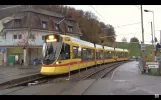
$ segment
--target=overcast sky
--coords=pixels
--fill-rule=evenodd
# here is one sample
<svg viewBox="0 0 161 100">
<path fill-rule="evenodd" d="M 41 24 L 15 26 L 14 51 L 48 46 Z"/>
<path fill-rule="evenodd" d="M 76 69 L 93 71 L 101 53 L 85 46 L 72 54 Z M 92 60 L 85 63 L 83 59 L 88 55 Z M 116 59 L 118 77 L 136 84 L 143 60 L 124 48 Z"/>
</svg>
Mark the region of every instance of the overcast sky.
<svg viewBox="0 0 161 100">
<path fill-rule="evenodd" d="M 89 5 L 69 5 L 72 7 L 86 11 L 90 11 L 96 15 L 99 19 L 99 20 L 104 22 L 104 23 L 113 25 L 115 28 L 116 34 L 117 35 L 119 35 L 116 37 L 116 41 L 122 41 L 120 40 L 124 37 L 126 37 L 128 42 L 130 41 L 130 38 L 135 36 L 136 37 L 141 41 L 142 40 L 141 25 L 141 17 L 140 5 L 92 5 L 92 7 Z M 160 40 L 160 31 L 157 31 L 161 29 L 161 5 L 143 5 L 143 9 L 146 9 L 154 11 L 155 17 L 155 28 L 156 32 L 155 33 L 158 40 Z M 150 12 L 145 12 L 143 13 L 144 23 L 144 40 L 147 44 L 148 43 L 151 41 L 151 29 L 150 22 L 153 21 L 152 13 Z M 132 24 L 134 25 L 131 25 L 119 27 L 115 27 L 117 26 L 125 25 L 127 24 Z M 103 16 L 101 16 L 92 8 L 94 8 Z M 140 23 L 138 24 L 134 24 L 132 23 Z"/>
</svg>

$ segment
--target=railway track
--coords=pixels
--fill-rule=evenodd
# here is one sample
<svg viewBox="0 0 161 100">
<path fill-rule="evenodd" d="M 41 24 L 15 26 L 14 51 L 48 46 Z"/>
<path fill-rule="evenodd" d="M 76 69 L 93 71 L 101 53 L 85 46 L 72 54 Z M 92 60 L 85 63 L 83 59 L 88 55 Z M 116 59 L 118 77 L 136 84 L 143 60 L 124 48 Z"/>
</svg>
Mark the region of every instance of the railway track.
<svg viewBox="0 0 161 100">
<path fill-rule="evenodd" d="M 62 90 L 62 91 L 57 94 L 58 95 L 60 95 L 64 93 L 65 92 L 66 92 L 81 81 L 84 80 L 93 78 L 97 79 L 93 82 L 92 83 L 81 95 L 83 95 L 89 88 L 93 86 L 93 84 L 99 80 L 104 77 L 110 72 L 119 66 L 125 63 L 126 62 L 117 62 L 119 63 L 114 63 L 106 66 L 106 67 L 101 68 L 98 70 L 93 72 L 86 76 L 79 79 L 80 80 L 76 79 L 78 80 L 73 84 L 69 86 L 66 86 L 68 87 Z"/>
<path fill-rule="evenodd" d="M 110 63 L 105 65 L 94 67 L 90 67 L 85 69 L 81 69 L 80 73 L 77 71 L 75 71 L 71 72 L 70 80 L 67 81 L 72 81 L 75 83 L 73 84 L 72 84 L 66 88 L 61 91 L 61 92 L 57 94 L 60 95 L 64 92 L 68 90 L 74 86 L 75 85 L 82 80 L 88 79 L 91 78 L 96 78 L 96 80 L 93 84 L 99 79 L 105 76 L 106 76 L 106 74 L 114 69 L 120 65 L 124 63 L 128 62 L 129 61 L 124 62 Z M 68 77 L 68 75 L 66 74 L 62 75 L 52 76 L 51 77 L 45 76 L 37 77 L 37 78 L 19 83 L 6 86 L 4 84 L 3 88 L 5 88 L 3 89 L 16 87 L 20 86 L 24 86 L 21 89 L 27 88 L 29 85 L 29 84 L 34 85 L 46 84 L 51 83 L 49 84 L 54 83 L 58 83 L 63 81 L 61 80 L 66 80 Z M 14 92 L 20 90 L 19 88 L 18 90 L 12 91 Z M 100 73 L 104 73 L 103 75 Z"/>
</svg>

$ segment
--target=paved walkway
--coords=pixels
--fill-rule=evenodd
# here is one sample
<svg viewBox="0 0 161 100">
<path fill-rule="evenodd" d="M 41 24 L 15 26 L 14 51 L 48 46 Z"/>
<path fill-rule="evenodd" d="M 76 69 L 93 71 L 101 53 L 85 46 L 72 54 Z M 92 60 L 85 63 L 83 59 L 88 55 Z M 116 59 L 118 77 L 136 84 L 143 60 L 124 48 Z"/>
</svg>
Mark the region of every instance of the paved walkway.
<svg viewBox="0 0 161 100">
<path fill-rule="evenodd" d="M 0 69 L 0 83 L 6 82 L 11 80 L 24 77 L 30 75 L 36 74 L 40 72 L 41 65 L 38 65 L 34 66 L 30 66 L 29 68 L 22 66 L 1 66 Z"/>
<path fill-rule="evenodd" d="M 95 84 L 94 85 L 93 87 L 89 89 L 86 93 L 86 95 L 92 95 L 96 94 L 107 95 L 148 95 L 161 94 L 161 76 L 153 76 L 140 74 L 140 71 L 138 67 L 138 62 L 134 61 L 132 62 L 131 62 L 124 64 L 115 70 L 111 78 L 106 78 L 102 79 Z"/>
</svg>

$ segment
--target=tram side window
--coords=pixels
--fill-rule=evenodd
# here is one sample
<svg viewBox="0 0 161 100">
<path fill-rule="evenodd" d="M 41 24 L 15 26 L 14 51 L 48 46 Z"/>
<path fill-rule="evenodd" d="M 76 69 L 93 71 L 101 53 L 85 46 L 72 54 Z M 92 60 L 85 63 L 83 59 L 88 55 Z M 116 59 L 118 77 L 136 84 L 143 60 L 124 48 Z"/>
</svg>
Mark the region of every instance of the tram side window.
<svg viewBox="0 0 161 100">
<path fill-rule="evenodd" d="M 122 53 L 120 51 L 119 55 L 120 59 L 122 57 Z"/>
<path fill-rule="evenodd" d="M 124 57 L 124 53 L 122 51 L 121 53 L 121 57 L 123 58 Z"/>
<path fill-rule="evenodd" d="M 98 59 L 103 59 L 103 51 L 97 50 L 96 57 Z"/>
<path fill-rule="evenodd" d="M 122 56 L 122 52 L 120 52 L 120 59 Z"/>
<path fill-rule="evenodd" d="M 100 51 L 97 51 L 96 53 L 96 57 L 97 59 L 101 59 L 100 55 Z"/>
<path fill-rule="evenodd" d="M 64 43 L 62 46 L 61 52 L 60 53 L 59 60 L 63 60 L 70 59 L 70 45 Z"/>
<path fill-rule="evenodd" d="M 119 58 L 121 58 L 121 52 L 119 52 Z"/>
<path fill-rule="evenodd" d="M 73 47 L 73 58 L 81 58 L 81 50 L 79 50 L 79 47 Z"/>
<path fill-rule="evenodd" d="M 103 51 L 101 49 L 101 59 L 103 59 Z"/>
<path fill-rule="evenodd" d="M 94 53 L 92 49 L 87 49 L 87 59 L 89 60 L 93 60 L 94 58 Z"/>
<path fill-rule="evenodd" d="M 84 48 L 82 50 L 82 59 L 83 61 L 88 60 L 93 60 L 94 58 L 94 53 L 92 49 L 88 49 Z"/>
<path fill-rule="evenodd" d="M 113 55 L 111 51 L 108 52 L 109 54 L 108 58 L 112 58 L 112 54 Z"/>
<path fill-rule="evenodd" d="M 126 51 L 124 54 L 124 58 L 126 58 Z"/>
<path fill-rule="evenodd" d="M 110 53 L 111 52 L 107 51 L 107 58 L 110 58 Z"/>
<path fill-rule="evenodd" d="M 125 53 L 125 57 L 128 57 L 128 55 L 129 54 Z"/>
<path fill-rule="evenodd" d="M 113 57 L 114 53 L 115 52 L 111 51 L 111 59 Z"/>
<path fill-rule="evenodd" d="M 118 56 L 118 52 L 115 52 L 115 56 Z"/>
<path fill-rule="evenodd" d="M 82 49 L 82 59 L 83 61 L 87 60 L 87 56 L 86 58 L 87 54 L 87 49 L 83 48 Z"/>
<path fill-rule="evenodd" d="M 108 51 L 105 51 L 104 54 L 105 58 L 108 58 Z"/>
<path fill-rule="evenodd" d="M 125 56 L 125 53 L 123 51 L 122 53 L 122 58 L 126 57 Z"/>
<path fill-rule="evenodd" d="M 117 52 L 117 55 L 120 59 L 120 52 Z"/>
<path fill-rule="evenodd" d="M 124 53 L 122 51 L 121 55 L 123 59 L 124 57 Z"/>
</svg>

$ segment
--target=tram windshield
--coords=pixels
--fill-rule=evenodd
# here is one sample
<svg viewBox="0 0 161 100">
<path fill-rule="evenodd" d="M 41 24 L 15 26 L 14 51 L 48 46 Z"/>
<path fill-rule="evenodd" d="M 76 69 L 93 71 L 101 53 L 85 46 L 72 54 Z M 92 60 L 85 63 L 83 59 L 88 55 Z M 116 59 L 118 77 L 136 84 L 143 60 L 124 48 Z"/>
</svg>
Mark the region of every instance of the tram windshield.
<svg viewBox="0 0 161 100">
<path fill-rule="evenodd" d="M 61 47 L 62 43 L 60 42 L 46 42 L 48 43 L 44 43 L 43 48 L 43 60 L 44 60 L 53 61 L 51 62 L 55 61 L 59 54 Z"/>
</svg>

